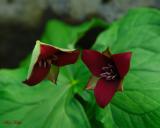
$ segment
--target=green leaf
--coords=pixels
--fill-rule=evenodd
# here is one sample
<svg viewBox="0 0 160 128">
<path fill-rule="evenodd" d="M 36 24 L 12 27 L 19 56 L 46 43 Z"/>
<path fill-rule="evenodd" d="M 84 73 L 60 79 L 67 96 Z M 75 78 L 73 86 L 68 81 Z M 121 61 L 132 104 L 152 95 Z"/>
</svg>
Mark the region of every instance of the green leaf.
<svg viewBox="0 0 160 128">
<path fill-rule="evenodd" d="M 51 44 L 58 47 L 65 48 L 73 48 L 75 47 L 75 43 L 82 37 L 84 36 L 86 32 L 92 28 L 96 27 L 100 27 L 105 28 L 108 26 L 107 23 L 100 19 L 96 19 L 96 18 L 84 23 L 83 23 L 79 25 L 71 25 L 65 24 L 65 23 L 58 20 L 51 20 L 47 23 L 44 34 L 43 35 L 41 41 L 44 42 Z"/>
<path fill-rule="evenodd" d="M 160 43 L 160 11 L 155 9 L 139 8 L 141 9 L 130 10 L 127 15 L 120 20 L 112 25 L 109 30 L 105 31 L 98 37 L 97 41 L 92 48 L 100 51 L 104 51 L 108 47 L 110 48 L 112 53 L 117 53 L 129 51 L 132 51 L 132 55 L 131 68 L 123 83 L 124 87 L 124 92 L 117 92 L 112 101 L 103 111 L 97 110 L 100 115 L 104 115 L 96 118 L 103 123 L 105 128 L 111 127 L 114 128 L 159 128 L 160 124 L 160 78 Z M 109 119 L 106 115 L 108 114 L 110 115 Z"/>
<path fill-rule="evenodd" d="M 90 128 L 90 123 L 89 123 L 83 108 L 81 104 L 74 98 L 74 94 L 80 90 L 82 90 L 82 87 L 86 84 L 82 84 L 82 82 L 79 78 L 79 72 L 83 72 L 82 68 L 85 68 L 80 60 L 77 64 L 78 68 L 72 65 L 70 66 L 66 66 L 60 69 L 60 73 L 57 81 L 57 85 L 52 85 L 54 84 L 46 80 L 45 80 L 39 84 L 33 87 L 29 87 L 21 83 L 25 78 L 28 66 L 28 58 L 21 64 L 21 68 L 13 70 L 1 70 L 0 73 L 1 77 L 0 78 L 0 105 L 1 103 L 0 112 L 0 127 L 11 128 L 9 127 L 30 128 L 50 128 L 54 127 L 59 128 L 67 128 L 65 127 L 72 128 Z M 62 22 L 55 20 L 50 21 L 47 25 L 42 41 L 59 47 L 66 48 L 73 48 L 77 40 L 84 35 L 86 31 L 93 27 L 98 26 L 107 26 L 102 20 L 94 19 L 79 26 L 70 26 Z M 33 55 L 31 62 L 32 62 L 30 67 L 34 67 L 33 66 L 39 54 L 39 43 L 38 42 L 34 51 L 33 50 Z M 75 84 L 80 85 L 76 87 Z M 71 66 L 73 66 L 74 72 Z M 32 68 L 28 71 L 32 70 Z M 82 80 L 85 81 L 85 79 Z"/>
<path fill-rule="evenodd" d="M 91 128 L 87 118 L 81 105 L 73 96 L 73 90 L 74 84 L 70 83 L 70 79 L 66 78 L 61 72 L 57 85 L 53 85 L 50 81 L 44 81 L 36 86 L 32 87 L 27 86 L 21 82 L 25 77 L 26 68 L 21 68 L 14 70 L 1 70 L 0 73 L 1 77 L 0 78 L 0 105 L 1 103 L 0 112 L 0 127 L 5 128 L 12 128 L 16 127 L 23 128 L 54 128 L 52 127 L 61 128 L 67 128 L 65 127 L 72 128 Z"/>
</svg>

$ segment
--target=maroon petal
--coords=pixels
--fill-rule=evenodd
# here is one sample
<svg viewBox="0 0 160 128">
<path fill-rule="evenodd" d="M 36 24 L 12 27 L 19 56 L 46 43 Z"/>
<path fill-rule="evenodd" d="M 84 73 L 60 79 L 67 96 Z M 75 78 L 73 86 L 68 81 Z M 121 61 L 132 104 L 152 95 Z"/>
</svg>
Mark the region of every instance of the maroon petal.
<svg viewBox="0 0 160 128">
<path fill-rule="evenodd" d="M 56 65 L 57 66 L 63 66 L 68 64 L 72 64 L 76 62 L 80 53 L 79 50 L 76 50 L 70 51 L 56 47 L 48 45 L 41 43 L 41 52 L 40 57 L 43 58 L 47 58 L 52 60 L 52 64 Z"/>
<path fill-rule="evenodd" d="M 123 78 L 127 73 L 129 71 L 131 58 L 131 52 L 128 52 L 124 53 L 116 54 L 112 55 L 112 57 L 117 68 L 121 78 Z"/>
<path fill-rule="evenodd" d="M 54 71 L 52 70 L 51 65 L 56 65 L 60 66 L 73 63 L 77 60 L 79 53 L 79 51 L 70 51 L 62 49 L 43 43 L 37 40 L 36 45 L 33 51 L 31 62 L 27 79 L 27 80 L 23 82 L 29 85 L 34 85 L 38 83 L 46 77 L 54 82 L 56 82 L 56 81 L 58 74 L 59 70 L 54 69 Z M 51 68 L 51 72 L 50 70 Z"/>
<path fill-rule="evenodd" d="M 79 50 L 74 50 L 76 51 L 66 51 L 66 52 L 64 51 L 60 51 L 56 53 L 57 57 L 57 60 L 53 63 L 57 66 L 63 66 L 68 64 L 72 64 L 76 62 L 80 53 Z"/>
<path fill-rule="evenodd" d="M 29 78 L 23 82 L 25 83 L 32 86 L 39 83 L 41 81 L 46 77 L 50 69 L 50 67 L 40 67 L 37 65 L 35 65 Z"/>
<path fill-rule="evenodd" d="M 102 54 L 96 51 L 92 50 L 83 50 L 82 53 L 82 59 L 83 61 L 87 66 L 92 73 L 94 75 L 98 77 L 99 77 L 102 72 L 102 68 L 106 66 L 107 62 L 110 62 L 111 60 L 109 58 Z"/>
<path fill-rule="evenodd" d="M 119 81 L 106 81 L 105 79 L 101 78 L 98 82 L 94 90 L 94 94 L 96 98 L 96 101 L 99 106 L 103 108 L 109 103 L 117 90 L 118 84 L 119 86 Z"/>
<path fill-rule="evenodd" d="M 38 42 L 37 40 L 36 45 L 33 51 L 32 57 L 32 61 L 30 67 L 31 71 L 28 76 L 27 80 L 26 80 L 23 82 L 29 85 L 33 85 L 37 84 L 45 78 L 49 72 L 51 64 L 51 62 L 48 58 L 54 54 L 58 51 L 58 49 L 46 44 L 42 43 L 39 40 Z M 39 53 L 39 54 L 36 53 L 40 52 Z M 34 58 L 36 59 L 33 59 Z"/>
<path fill-rule="evenodd" d="M 48 57 L 53 55 L 58 51 L 60 50 L 52 46 L 45 44 L 41 43 L 40 48 L 40 56 L 43 58 L 48 58 Z"/>
</svg>

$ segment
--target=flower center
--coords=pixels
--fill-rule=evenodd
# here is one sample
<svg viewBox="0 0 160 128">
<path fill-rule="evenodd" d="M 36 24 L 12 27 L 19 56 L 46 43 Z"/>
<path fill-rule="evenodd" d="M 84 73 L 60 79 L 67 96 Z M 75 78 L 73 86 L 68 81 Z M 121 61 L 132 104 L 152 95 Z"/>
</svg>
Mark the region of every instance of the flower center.
<svg viewBox="0 0 160 128">
<path fill-rule="evenodd" d="M 47 68 L 48 67 L 59 58 L 55 55 L 52 55 L 52 56 L 46 59 L 42 59 L 38 61 L 38 66 L 41 67 Z"/>
<path fill-rule="evenodd" d="M 110 64 L 106 64 L 108 65 L 104 67 L 102 67 L 102 73 L 99 75 L 107 80 L 114 80 L 118 78 L 118 74 L 114 65 Z"/>
</svg>

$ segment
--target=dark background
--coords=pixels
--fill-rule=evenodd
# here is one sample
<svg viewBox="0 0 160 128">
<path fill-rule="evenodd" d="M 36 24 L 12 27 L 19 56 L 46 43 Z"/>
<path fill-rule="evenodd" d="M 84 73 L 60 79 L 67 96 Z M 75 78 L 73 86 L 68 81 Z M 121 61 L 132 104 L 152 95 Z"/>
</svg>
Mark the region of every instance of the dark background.
<svg viewBox="0 0 160 128">
<path fill-rule="evenodd" d="M 160 8 L 160 0 L 0 0 L 0 68 L 14 68 L 18 66 L 21 60 L 23 60 L 32 50 L 34 46 L 36 40 L 40 38 L 43 33 L 46 24 L 49 19 L 55 18 L 60 19 L 67 23 L 76 25 L 89 19 L 96 16 L 102 18 L 108 22 L 111 22 L 119 18 L 125 13 L 126 13 L 128 9 L 140 7 L 149 7 Z"/>
</svg>

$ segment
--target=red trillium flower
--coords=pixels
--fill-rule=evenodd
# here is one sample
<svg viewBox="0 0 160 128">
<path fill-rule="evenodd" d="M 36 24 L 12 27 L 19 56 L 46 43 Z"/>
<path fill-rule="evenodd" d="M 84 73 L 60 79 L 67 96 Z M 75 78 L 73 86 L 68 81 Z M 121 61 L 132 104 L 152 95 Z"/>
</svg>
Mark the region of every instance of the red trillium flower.
<svg viewBox="0 0 160 128">
<path fill-rule="evenodd" d="M 74 50 L 70 51 L 71 50 L 66 50 L 51 46 L 51 45 L 46 44 L 39 41 L 37 41 L 34 49 L 32 55 L 31 63 L 29 69 L 28 75 L 26 80 L 23 82 L 29 85 L 33 85 L 37 84 L 45 78 L 49 79 L 50 80 L 55 83 L 56 83 L 57 78 L 59 71 L 59 67 L 64 66 L 66 65 L 75 63 L 78 58 L 79 54 L 79 52 L 78 50 Z"/>
<path fill-rule="evenodd" d="M 99 106 L 103 108 L 109 103 L 117 90 L 122 91 L 122 82 L 125 76 L 129 70 L 131 57 L 131 52 L 127 52 L 118 54 L 114 54 L 112 56 L 108 49 L 105 52 L 101 53 L 98 52 L 93 50 L 83 50 L 82 57 L 83 62 L 84 62 L 89 69 L 93 75 L 90 79 L 87 86 L 88 89 L 94 89 L 94 94 L 96 98 L 96 101 Z M 97 84 L 94 86 L 93 88 L 93 84 Z"/>
</svg>

